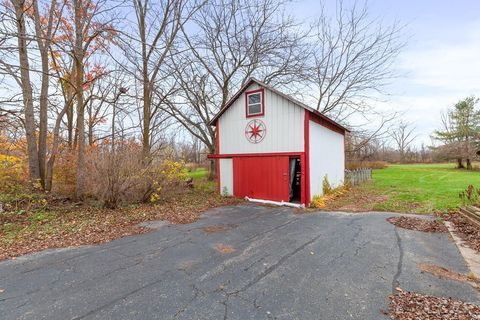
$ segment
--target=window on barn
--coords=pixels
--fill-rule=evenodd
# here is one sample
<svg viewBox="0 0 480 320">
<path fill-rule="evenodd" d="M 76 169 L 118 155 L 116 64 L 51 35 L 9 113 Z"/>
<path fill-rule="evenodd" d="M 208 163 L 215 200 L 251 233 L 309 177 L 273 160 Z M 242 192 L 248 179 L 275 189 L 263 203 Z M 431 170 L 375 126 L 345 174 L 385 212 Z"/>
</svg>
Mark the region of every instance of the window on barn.
<svg viewBox="0 0 480 320">
<path fill-rule="evenodd" d="M 246 92 L 246 117 L 260 116 L 264 115 L 264 93 L 263 89 L 259 89 L 254 91 Z"/>
</svg>

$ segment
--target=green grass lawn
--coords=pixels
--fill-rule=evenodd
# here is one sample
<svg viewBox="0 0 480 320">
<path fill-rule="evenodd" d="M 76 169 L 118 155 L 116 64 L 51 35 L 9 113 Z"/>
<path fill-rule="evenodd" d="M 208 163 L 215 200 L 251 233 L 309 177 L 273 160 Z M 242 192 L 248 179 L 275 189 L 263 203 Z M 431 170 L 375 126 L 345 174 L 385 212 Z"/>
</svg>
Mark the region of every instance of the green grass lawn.
<svg viewBox="0 0 480 320">
<path fill-rule="evenodd" d="M 332 207 L 336 209 L 347 206 L 357 206 L 359 210 L 363 209 L 421 213 L 431 213 L 435 211 L 444 211 L 457 208 L 462 204 L 458 194 L 470 184 L 480 188 L 480 172 L 455 169 L 455 164 L 417 164 L 413 165 L 391 165 L 385 169 L 373 170 L 373 181 L 356 188 L 340 199 Z"/>
<path fill-rule="evenodd" d="M 194 169 L 191 171 L 190 171 L 187 173 L 189 177 L 193 178 L 195 180 L 201 179 L 207 177 L 209 173 L 208 169 L 200 167 L 201 168 Z"/>
</svg>

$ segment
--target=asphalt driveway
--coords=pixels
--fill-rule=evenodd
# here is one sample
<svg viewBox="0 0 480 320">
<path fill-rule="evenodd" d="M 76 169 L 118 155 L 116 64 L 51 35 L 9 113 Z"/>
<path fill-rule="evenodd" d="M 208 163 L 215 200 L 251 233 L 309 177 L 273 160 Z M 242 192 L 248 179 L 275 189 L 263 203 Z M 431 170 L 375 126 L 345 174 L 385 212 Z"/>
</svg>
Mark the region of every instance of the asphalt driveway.
<svg viewBox="0 0 480 320">
<path fill-rule="evenodd" d="M 396 228 L 384 220 L 392 214 L 381 213 L 369 214 L 315 213 L 298 215 L 291 209 L 245 205 L 219 208 L 210 211 L 198 222 L 188 225 L 167 225 L 152 223 L 158 229 L 148 234 L 123 238 L 103 245 L 59 250 L 30 255 L 0 263 L 0 318 L 5 319 L 249 319 L 388 319 L 381 311 L 388 307 L 388 297 L 397 285 L 406 290 L 441 296 L 448 296 L 475 303 L 480 301 L 478 293 L 468 284 L 438 278 L 432 275 L 420 272 L 416 263 L 433 263 L 465 274 L 468 270 L 459 252 L 447 234 L 429 234 Z"/>
</svg>

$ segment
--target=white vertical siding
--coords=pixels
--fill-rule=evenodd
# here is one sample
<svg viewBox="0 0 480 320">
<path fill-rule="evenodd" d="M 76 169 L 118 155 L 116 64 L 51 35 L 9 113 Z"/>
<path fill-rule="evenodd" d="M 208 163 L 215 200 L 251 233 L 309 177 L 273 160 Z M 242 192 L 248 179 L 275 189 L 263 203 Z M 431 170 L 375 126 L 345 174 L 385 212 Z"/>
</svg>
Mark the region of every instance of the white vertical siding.
<svg viewBox="0 0 480 320">
<path fill-rule="evenodd" d="M 238 98 L 224 113 L 219 119 L 220 135 L 220 154 L 260 153 L 287 152 L 304 152 L 304 109 L 288 100 L 265 88 L 264 87 L 265 101 L 265 116 L 246 118 L 245 111 L 245 93 L 241 94 Z M 245 136 L 245 128 L 248 122 L 254 119 L 260 119 L 265 123 L 267 130 L 265 138 L 259 143 L 255 144 L 248 141 Z M 252 84 L 246 91 L 254 90 L 261 88 L 256 84 Z"/>
<path fill-rule="evenodd" d="M 323 191 L 322 184 L 324 178 L 326 175 L 331 185 L 335 187 L 343 184 L 344 180 L 345 150 L 344 152 L 344 136 L 341 134 L 326 128 L 317 123 L 310 121 L 309 126 L 309 131 L 310 173 L 310 194 L 312 198 L 315 195 L 322 195 Z"/>
<path fill-rule="evenodd" d="M 233 195 L 233 160 L 230 158 L 226 158 L 222 159 L 219 159 L 220 163 L 220 193 L 223 195 Z"/>
</svg>

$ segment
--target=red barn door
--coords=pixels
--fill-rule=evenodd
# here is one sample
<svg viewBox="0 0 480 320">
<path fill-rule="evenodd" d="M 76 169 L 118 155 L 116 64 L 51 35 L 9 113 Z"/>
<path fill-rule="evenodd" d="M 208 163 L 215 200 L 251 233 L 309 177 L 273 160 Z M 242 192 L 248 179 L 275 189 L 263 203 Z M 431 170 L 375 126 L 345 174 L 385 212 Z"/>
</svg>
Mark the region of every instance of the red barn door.
<svg viewBox="0 0 480 320">
<path fill-rule="evenodd" d="M 289 156 L 266 156 L 264 157 L 237 157 L 233 159 L 233 174 L 234 172 L 233 183 L 234 195 L 238 197 L 243 197 L 247 196 L 251 198 L 278 201 L 289 201 Z"/>
</svg>

